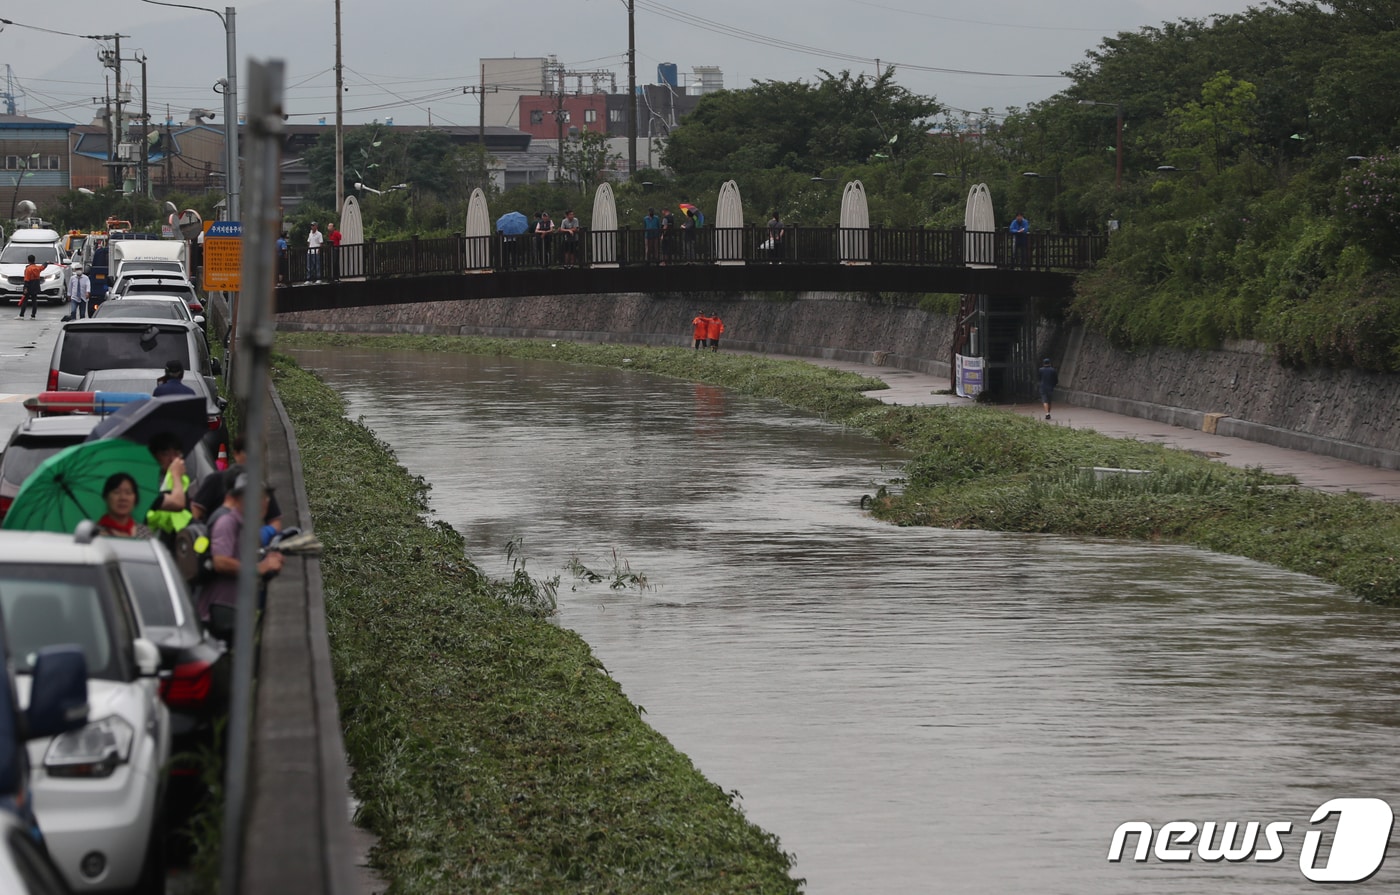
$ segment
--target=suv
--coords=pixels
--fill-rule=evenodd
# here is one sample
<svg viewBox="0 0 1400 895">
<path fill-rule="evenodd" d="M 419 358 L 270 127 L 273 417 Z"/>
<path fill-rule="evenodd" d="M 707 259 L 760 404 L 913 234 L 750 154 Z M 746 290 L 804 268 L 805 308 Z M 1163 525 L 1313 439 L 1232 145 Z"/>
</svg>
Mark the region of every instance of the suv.
<svg viewBox="0 0 1400 895">
<path fill-rule="evenodd" d="M 22 678 L 35 674 L 34 656 L 45 647 L 76 643 L 86 657 L 91 721 L 80 729 L 29 743 L 35 811 L 51 855 L 71 886 L 82 891 L 163 891 L 165 876 L 163 813 L 164 766 L 171 753 L 170 715 L 158 695 L 159 650 L 151 641 L 142 638 L 129 583 L 116 555 L 93 523 L 83 522 L 73 535 L 33 532 L 0 531 L 0 609 L 15 670 Z M 34 691 L 21 685 L 21 697 Z"/>
<path fill-rule="evenodd" d="M 59 416 L 28 418 L 19 424 L 11 435 L 0 460 L 0 522 L 4 518 L 24 481 L 47 459 L 67 447 L 83 442 L 102 417 L 94 414 L 70 414 Z"/>
<path fill-rule="evenodd" d="M 0 301 L 18 300 L 24 296 L 24 271 L 28 264 L 28 256 L 34 255 L 37 263 L 45 265 L 40 284 L 40 296 L 54 303 L 66 302 L 66 256 L 62 248 L 62 238 L 55 230 L 31 228 L 18 230 L 0 252 Z"/>
<path fill-rule="evenodd" d="M 170 360 L 178 360 L 185 370 L 198 373 L 204 377 L 212 395 L 217 393 L 217 383 L 213 376 L 221 371 L 217 360 L 211 361 L 203 332 L 195 322 L 136 318 L 105 320 L 100 315 L 94 318 L 62 323 L 53 351 L 47 385 L 49 391 L 77 389 L 83 377 L 92 370 L 115 369 L 163 369 Z"/>
</svg>

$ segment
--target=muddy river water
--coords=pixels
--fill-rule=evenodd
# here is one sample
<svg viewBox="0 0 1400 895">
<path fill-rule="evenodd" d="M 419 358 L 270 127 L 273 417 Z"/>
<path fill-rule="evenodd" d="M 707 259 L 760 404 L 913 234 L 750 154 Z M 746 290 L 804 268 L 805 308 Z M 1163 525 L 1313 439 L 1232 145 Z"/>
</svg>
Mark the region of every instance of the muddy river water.
<svg viewBox="0 0 1400 895">
<path fill-rule="evenodd" d="M 811 893 L 1143 893 L 1311 891 L 1298 861 L 1307 830 L 1321 830 L 1324 858 L 1340 822 L 1309 823 L 1315 808 L 1335 798 L 1399 800 L 1400 612 L 1363 605 L 1319 581 L 1248 561 L 1175 546 L 893 527 L 864 517 L 858 499 L 896 471 L 901 456 L 862 435 L 712 387 L 600 368 L 439 354 L 299 351 L 299 360 L 325 377 L 412 471 L 432 482 L 432 509 L 466 537 L 472 558 L 497 575 L 507 571 L 506 543 L 517 537 L 536 577 L 560 575 L 558 623 L 579 632 L 651 723 L 724 790 L 737 790 L 749 818 L 781 839 Z M 1120 863 L 1107 860 L 1116 827 L 1128 822 L 1287 822 L 1281 861 L 1133 860 L 1133 836 Z M 1362 889 L 1400 884 L 1400 856 L 1392 857 Z M 645 576 L 646 588 L 608 586 L 618 571 Z M 604 576 L 590 585 L 567 571 L 572 559 Z"/>
</svg>

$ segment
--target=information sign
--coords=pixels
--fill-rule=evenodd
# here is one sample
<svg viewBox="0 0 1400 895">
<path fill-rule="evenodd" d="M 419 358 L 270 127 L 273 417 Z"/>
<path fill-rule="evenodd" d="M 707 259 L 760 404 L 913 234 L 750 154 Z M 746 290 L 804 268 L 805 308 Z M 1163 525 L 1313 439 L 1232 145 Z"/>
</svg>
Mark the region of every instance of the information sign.
<svg viewBox="0 0 1400 895">
<path fill-rule="evenodd" d="M 205 234 L 202 259 L 203 287 L 206 291 L 219 291 L 238 292 L 241 288 L 241 277 L 242 233 L 241 222 L 231 221 L 216 221 L 211 224 Z"/>
</svg>

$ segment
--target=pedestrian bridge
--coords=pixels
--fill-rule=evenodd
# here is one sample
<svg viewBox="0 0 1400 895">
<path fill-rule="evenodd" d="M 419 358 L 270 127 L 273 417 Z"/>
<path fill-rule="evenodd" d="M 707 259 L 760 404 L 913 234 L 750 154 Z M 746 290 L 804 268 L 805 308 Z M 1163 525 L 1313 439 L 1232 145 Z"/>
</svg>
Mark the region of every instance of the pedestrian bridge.
<svg viewBox="0 0 1400 895">
<path fill-rule="evenodd" d="M 1057 297 L 1070 295 L 1075 273 L 1089 268 L 1105 253 L 1107 237 L 1094 235 L 1033 234 L 1020 246 L 1009 233 L 956 230 L 788 227 L 777 251 L 767 245 L 767 230 L 755 227 L 674 232 L 649 241 L 641 230 L 584 231 L 568 246 L 558 232 L 548 237 L 490 235 L 349 244 L 323 249 L 320 282 L 307 284 L 309 258 L 304 250 L 293 250 L 286 259 L 277 298 L 277 312 L 309 311 L 338 307 L 540 295 L 681 292 L 734 294 L 781 291 L 895 292 Z"/>
<path fill-rule="evenodd" d="M 995 225 L 988 188 L 980 183 L 969 192 L 964 228 L 941 230 L 871 226 L 861 182 L 846 184 L 839 227 L 744 225 L 737 185 L 730 181 L 720 191 L 713 226 L 679 227 L 667 231 L 620 228 L 610 184 L 600 185 L 593 208 L 592 229 L 534 235 L 525 216 L 511 212 L 492 224 L 482 192 L 472 193 L 464 233 L 452 237 L 385 242 L 363 239 L 359 210 L 353 197 L 345 201 L 342 245 L 313 251 L 294 249 L 281 259 L 277 312 L 312 311 L 340 307 L 544 295 L 681 292 L 738 294 L 781 291 L 895 292 L 1030 297 L 1068 296 L 1076 273 L 1092 267 L 1107 250 L 1107 236 L 1047 233 L 1016 236 Z"/>
</svg>

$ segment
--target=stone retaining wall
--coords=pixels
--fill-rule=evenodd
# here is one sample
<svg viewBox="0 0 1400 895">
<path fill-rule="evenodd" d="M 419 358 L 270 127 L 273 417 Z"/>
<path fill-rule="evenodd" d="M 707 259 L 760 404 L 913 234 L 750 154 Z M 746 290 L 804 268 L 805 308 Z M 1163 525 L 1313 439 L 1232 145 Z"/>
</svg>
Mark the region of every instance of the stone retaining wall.
<svg viewBox="0 0 1400 895">
<path fill-rule="evenodd" d="M 796 299 L 669 295 L 658 297 L 634 295 L 550 297 L 434 302 L 278 315 L 280 329 L 294 329 L 558 338 L 579 341 L 625 341 L 656 345 L 691 345 L 691 319 L 701 311 L 718 311 L 726 326 L 722 348 L 871 362 L 948 377 L 954 320 L 947 316 L 850 295 L 805 293 Z M 1045 326 L 1039 335 L 1043 354 L 1056 359 L 1061 371 L 1062 401 L 1194 428 L 1215 426 L 1215 432 L 1400 470 L 1400 376 L 1321 368 L 1293 369 L 1277 365 L 1266 345 L 1238 343 L 1214 352 L 1162 348 L 1125 353 L 1084 329 Z"/>
</svg>

